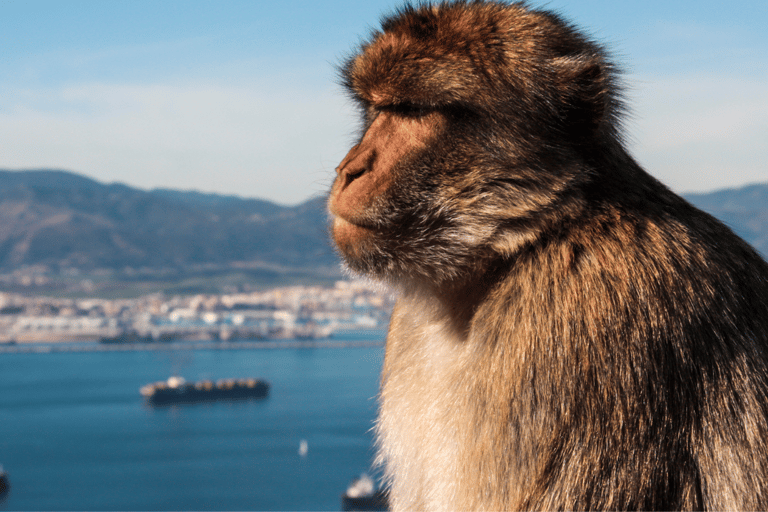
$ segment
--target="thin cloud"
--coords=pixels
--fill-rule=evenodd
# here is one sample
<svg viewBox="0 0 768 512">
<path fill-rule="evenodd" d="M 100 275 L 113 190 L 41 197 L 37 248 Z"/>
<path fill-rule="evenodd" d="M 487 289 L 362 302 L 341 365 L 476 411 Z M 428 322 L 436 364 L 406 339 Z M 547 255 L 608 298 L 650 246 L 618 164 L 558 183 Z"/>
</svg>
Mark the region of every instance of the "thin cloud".
<svg viewBox="0 0 768 512">
<path fill-rule="evenodd" d="M 67 168 L 111 180 L 128 181 L 136 186 L 188 188 L 226 192 L 238 189 L 242 194 L 271 198 L 287 203 L 294 203 L 318 192 L 317 177 L 328 174 L 348 143 L 349 110 L 340 94 L 331 89 L 312 93 L 295 90 L 258 91 L 252 88 L 209 85 L 118 85 L 101 83 L 75 86 L 31 95 L 24 91 L 8 95 L 17 101 L 0 112 L 0 151 L 7 167 L 46 167 Z"/>
<path fill-rule="evenodd" d="M 634 80 L 634 120 L 631 124 L 635 151 L 648 170 L 678 191 L 702 191 L 768 180 L 768 95 L 765 88 L 768 76 L 755 78 L 698 74 L 694 75 L 646 77 Z"/>
</svg>

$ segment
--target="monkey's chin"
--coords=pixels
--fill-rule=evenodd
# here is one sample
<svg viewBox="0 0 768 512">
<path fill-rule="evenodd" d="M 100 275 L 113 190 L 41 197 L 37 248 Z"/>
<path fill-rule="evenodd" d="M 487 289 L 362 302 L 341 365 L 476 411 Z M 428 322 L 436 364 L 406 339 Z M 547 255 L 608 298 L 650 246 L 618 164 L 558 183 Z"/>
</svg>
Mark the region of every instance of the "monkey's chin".
<svg viewBox="0 0 768 512">
<path fill-rule="evenodd" d="M 371 229 L 351 223 L 336 215 L 333 224 L 333 238 L 340 251 L 349 258 L 356 259 L 362 257 L 366 247 L 371 241 L 375 232 Z"/>
</svg>

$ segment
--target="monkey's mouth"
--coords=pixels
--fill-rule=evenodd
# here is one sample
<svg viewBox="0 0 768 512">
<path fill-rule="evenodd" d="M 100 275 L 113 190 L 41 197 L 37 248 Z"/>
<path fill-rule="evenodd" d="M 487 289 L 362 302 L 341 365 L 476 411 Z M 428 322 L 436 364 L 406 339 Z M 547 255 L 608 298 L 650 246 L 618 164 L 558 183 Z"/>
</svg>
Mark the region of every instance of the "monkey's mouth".
<svg viewBox="0 0 768 512">
<path fill-rule="evenodd" d="M 356 220 L 350 220 L 338 215 L 334 216 L 333 226 L 334 230 L 339 229 L 357 229 L 369 231 L 372 231 L 376 229 L 374 225 Z"/>
<path fill-rule="evenodd" d="M 356 253 L 366 241 L 371 241 L 375 236 L 376 231 L 374 227 L 347 220 L 337 215 L 334 219 L 332 229 L 333 238 L 337 245 L 343 252 Z"/>
<path fill-rule="evenodd" d="M 332 196 L 328 206 L 329 206 L 329 212 L 333 218 L 333 229 L 335 229 L 348 226 L 367 230 L 373 230 L 377 227 L 373 223 L 368 220 L 359 218 L 361 216 L 353 214 L 355 212 L 344 212 L 339 206 L 338 196 Z"/>
</svg>

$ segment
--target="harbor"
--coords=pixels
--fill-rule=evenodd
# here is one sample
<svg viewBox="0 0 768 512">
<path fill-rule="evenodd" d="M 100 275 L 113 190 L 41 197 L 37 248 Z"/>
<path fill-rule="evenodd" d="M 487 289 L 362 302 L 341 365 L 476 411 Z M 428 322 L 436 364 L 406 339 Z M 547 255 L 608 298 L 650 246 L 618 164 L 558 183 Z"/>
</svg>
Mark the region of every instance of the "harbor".
<svg viewBox="0 0 768 512">
<path fill-rule="evenodd" d="M 31 297 L 0 293 L 0 348 L 16 345 L 78 344 L 88 342 L 118 345 L 134 349 L 138 346 L 182 342 L 237 342 L 333 339 L 351 332 L 366 332 L 386 329 L 394 301 L 392 295 L 364 281 L 340 281 L 331 287 L 309 286 L 281 287 L 248 292 L 218 295 L 169 296 L 158 294 L 128 299 Z"/>
<path fill-rule="evenodd" d="M 248 350 L 325 348 L 332 349 L 355 348 L 370 348 L 383 347 L 385 331 L 371 331 L 368 335 L 371 339 L 358 340 L 336 339 L 314 340 L 272 340 L 225 342 L 197 341 L 154 343 L 132 343 L 110 344 L 91 342 L 55 343 L 51 344 L 41 343 L 5 344 L 0 345 L 0 354 L 41 353 L 113 352 L 124 352 L 153 351 L 158 352 L 180 350 L 184 351 L 203 350 L 227 351 L 234 350 Z"/>
</svg>

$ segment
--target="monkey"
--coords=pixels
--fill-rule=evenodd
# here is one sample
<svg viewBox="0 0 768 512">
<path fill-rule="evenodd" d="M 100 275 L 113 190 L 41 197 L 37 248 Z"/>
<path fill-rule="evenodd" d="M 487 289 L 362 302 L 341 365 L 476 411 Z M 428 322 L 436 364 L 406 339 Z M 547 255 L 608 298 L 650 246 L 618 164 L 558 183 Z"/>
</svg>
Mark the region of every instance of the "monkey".
<svg viewBox="0 0 768 512">
<path fill-rule="evenodd" d="M 462 0 L 404 6 L 387 17 L 340 67 L 341 83 L 361 112 L 361 135 L 338 167 L 328 197 L 329 231 L 348 271 L 391 285 L 398 295 L 387 335 L 375 432 L 392 510 L 703 510 L 768 509 L 768 263 L 725 225 L 699 210 L 647 173 L 627 151 L 622 122 L 626 110 L 620 71 L 605 48 L 556 13 L 517 3 Z"/>
</svg>

